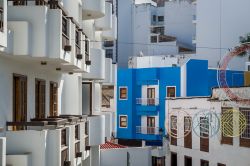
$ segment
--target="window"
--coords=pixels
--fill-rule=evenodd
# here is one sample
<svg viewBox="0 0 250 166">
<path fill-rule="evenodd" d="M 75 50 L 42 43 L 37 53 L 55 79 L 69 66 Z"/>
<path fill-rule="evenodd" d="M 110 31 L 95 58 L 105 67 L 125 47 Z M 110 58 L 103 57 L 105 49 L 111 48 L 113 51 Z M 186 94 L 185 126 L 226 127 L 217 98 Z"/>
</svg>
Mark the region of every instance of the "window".
<svg viewBox="0 0 250 166">
<path fill-rule="evenodd" d="M 50 82 L 50 116 L 58 116 L 58 84 L 54 82 Z"/>
<path fill-rule="evenodd" d="M 227 166 L 224 164 L 218 163 L 217 166 Z"/>
<path fill-rule="evenodd" d="M 154 33 L 164 35 L 165 28 L 163 27 L 154 27 L 152 28 L 151 29 L 151 33 Z"/>
<path fill-rule="evenodd" d="M 170 139 L 171 145 L 173 145 L 177 146 L 177 116 L 171 116 L 170 123 L 171 131 L 171 135 Z"/>
<path fill-rule="evenodd" d="M 147 104 L 150 105 L 155 105 L 155 88 L 147 88 L 147 101 L 148 99 Z"/>
<path fill-rule="evenodd" d="M 127 116 L 125 115 L 120 115 L 119 118 L 119 123 L 120 121 L 119 125 L 120 123 L 120 128 L 127 128 Z"/>
<path fill-rule="evenodd" d="M 200 164 L 201 162 L 201 166 L 209 166 L 209 162 L 205 160 L 201 160 Z"/>
<path fill-rule="evenodd" d="M 119 99 L 122 100 L 126 100 L 127 98 L 127 87 L 120 87 L 119 90 L 120 94 L 119 95 Z"/>
<path fill-rule="evenodd" d="M 186 116 L 185 118 L 184 116 L 184 137 L 185 135 L 184 140 L 184 147 L 187 148 L 193 149 L 192 148 L 192 118 L 190 116 Z"/>
<path fill-rule="evenodd" d="M 163 157 L 156 157 L 152 156 L 152 166 L 165 166 L 165 156 Z"/>
<path fill-rule="evenodd" d="M 176 97 L 176 87 L 169 87 L 171 86 L 167 87 L 167 97 Z"/>
<path fill-rule="evenodd" d="M 200 117 L 200 151 L 209 152 L 209 118 L 207 117 Z"/>
<path fill-rule="evenodd" d="M 177 154 L 172 152 L 171 153 L 171 166 L 177 166 Z"/>
<path fill-rule="evenodd" d="M 107 49 L 105 50 L 106 58 L 108 58 L 112 59 L 113 57 L 113 49 Z"/>
<path fill-rule="evenodd" d="M 245 116 L 246 120 L 246 127 L 242 134 L 241 133 L 240 140 L 240 146 L 243 147 L 250 147 L 250 108 L 240 108 L 240 112 Z"/>
<path fill-rule="evenodd" d="M 164 20 L 164 16 L 158 16 L 158 20 L 159 22 L 163 22 Z"/>
<path fill-rule="evenodd" d="M 153 15 L 153 20 L 155 23 L 156 19 L 156 15 Z"/>
<path fill-rule="evenodd" d="M 250 65 L 248 65 L 248 71 L 250 71 Z"/>
<path fill-rule="evenodd" d="M 80 140 L 80 125 L 75 125 L 75 140 Z"/>
<path fill-rule="evenodd" d="M 0 4 L 0 31 L 3 32 L 4 22 L 4 11 L 2 6 Z"/>
<path fill-rule="evenodd" d="M 102 87 L 102 107 L 110 108 L 111 104 L 110 101 L 114 99 L 114 86 L 104 85 Z"/>
<path fill-rule="evenodd" d="M 157 43 L 157 36 L 151 36 L 151 43 Z"/>
<path fill-rule="evenodd" d="M 233 132 L 233 113 L 227 110 L 229 110 L 233 108 L 226 107 L 222 107 L 221 110 L 222 119 L 226 118 L 227 120 L 228 121 L 223 120 L 221 123 L 222 127 L 221 125 L 221 144 L 224 144 L 233 145 L 233 137 L 228 137 L 230 136 L 225 135 L 225 133 L 232 132 Z M 228 133 L 232 136 L 233 136 L 233 133 Z M 227 127 L 225 130 L 225 126 Z"/>
<path fill-rule="evenodd" d="M 147 117 L 147 134 L 155 134 L 155 117 Z"/>
<path fill-rule="evenodd" d="M 46 82 L 45 80 L 37 79 L 35 81 L 35 115 L 37 119 L 45 118 L 46 116 L 45 110 L 46 104 Z"/>
<path fill-rule="evenodd" d="M 16 122 L 26 122 L 27 120 L 27 77 L 22 75 L 14 74 L 13 77 L 13 121 Z M 18 127 L 13 130 L 15 130 L 24 129 Z"/>
<path fill-rule="evenodd" d="M 192 166 L 192 157 L 185 156 L 184 158 L 184 162 L 185 166 Z"/>
</svg>

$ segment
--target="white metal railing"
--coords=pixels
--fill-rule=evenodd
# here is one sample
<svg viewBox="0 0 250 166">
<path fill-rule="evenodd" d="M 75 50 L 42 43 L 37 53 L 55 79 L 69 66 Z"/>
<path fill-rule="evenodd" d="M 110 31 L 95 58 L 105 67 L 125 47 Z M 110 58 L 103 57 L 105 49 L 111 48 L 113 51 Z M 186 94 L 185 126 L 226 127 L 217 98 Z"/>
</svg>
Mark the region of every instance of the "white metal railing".
<svg viewBox="0 0 250 166">
<path fill-rule="evenodd" d="M 136 133 L 139 134 L 146 134 L 159 135 L 160 134 L 159 130 L 161 129 L 158 127 L 150 127 L 136 126 Z"/>
<path fill-rule="evenodd" d="M 139 105 L 154 105 L 152 106 L 156 105 L 159 105 L 159 99 L 157 98 L 137 98 L 136 100 L 136 104 Z"/>
</svg>

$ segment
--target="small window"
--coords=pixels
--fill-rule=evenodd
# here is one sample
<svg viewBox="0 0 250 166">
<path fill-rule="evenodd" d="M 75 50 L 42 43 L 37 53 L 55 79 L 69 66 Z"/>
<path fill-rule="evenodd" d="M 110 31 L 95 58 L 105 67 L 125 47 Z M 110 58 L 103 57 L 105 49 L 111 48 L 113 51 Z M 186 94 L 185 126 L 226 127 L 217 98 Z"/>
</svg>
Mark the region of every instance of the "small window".
<svg viewBox="0 0 250 166">
<path fill-rule="evenodd" d="M 120 92 L 119 97 L 120 100 L 126 100 L 127 98 L 127 87 L 120 87 L 119 92 Z"/>
<path fill-rule="evenodd" d="M 164 16 L 158 16 L 158 20 L 159 22 L 163 22 L 164 20 Z"/>
<path fill-rule="evenodd" d="M 127 116 L 125 115 L 120 115 L 119 118 L 119 123 L 120 121 L 119 125 L 120 123 L 120 128 L 127 128 Z"/>
<path fill-rule="evenodd" d="M 201 166 L 209 166 L 209 161 L 203 160 L 201 160 L 201 164 L 200 162 Z"/>
<path fill-rule="evenodd" d="M 157 43 L 157 36 L 151 36 L 151 43 Z"/>
<path fill-rule="evenodd" d="M 156 19 L 156 15 L 153 15 L 153 20 L 155 23 Z"/>
<path fill-rule="evenodd" d="M 167 97 L 176 97 L 176 87 L 167 87 Z"/>
<path fill-rule="evenodd" d="M 217 166 L 227 166 L 224 164 L 218 163 Z"/>
<path fill-rule="evenodd" d="M 248 65 L 248 71 L 250 71 L 250 65 Z"/>
<path fill-rule="evenodd" d="M 192 166 L 192 158 L 187 156 L 184 156 L 184 165 L 187 166 Z"/>
<path fill-rule="evenodd" d="M 246 127 L 242 134 L 241 133 L 240 140 L 240 146 L 242 147 L 246 147 L 250 148 L 250 109 L 248 108 L 241 108 L 239 109 L 242 114 L 243 114 L 246 119 Z M 240 126 L 242 126 L 241 124 Z"/>
<path fill-rule="evenodd" d="M 173 145 L 177 146 L 177 136 L 178 138 L 177 130 L 178 132 L 177 123 L 177 116 L 171 116 L 170 122 L 171 134 L 170 141 L 171 145 Z"/>
</svg>

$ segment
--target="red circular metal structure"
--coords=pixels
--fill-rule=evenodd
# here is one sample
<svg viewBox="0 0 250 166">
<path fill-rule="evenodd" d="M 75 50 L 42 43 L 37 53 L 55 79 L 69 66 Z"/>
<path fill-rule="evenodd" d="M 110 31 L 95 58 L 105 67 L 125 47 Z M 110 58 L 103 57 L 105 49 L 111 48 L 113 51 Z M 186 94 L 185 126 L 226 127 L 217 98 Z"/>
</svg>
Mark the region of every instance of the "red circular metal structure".
<svg viewBox="0 0 250 166">
<path fill-rule="evenodd" d="M 229 87 L 227 83 L 226 76 L 226 70 L 229 63 L 232 59 L 242 53 L 248 51 L 246 50 L 250 50 L 250 43 L 246 43 L 237 47 L 233 50 L 227 55 L 223 58 L 219 66 L 217 75 L 218 79 L 218 83 L 221 89 L 222 88 L 226 94 L 229 98 L 229 100 L 235 102 L 239 104 L 248 105 L 250 105 L 250 99 L 246 99 L 239 96 L 233 93 L 231 89 Z"/>
</svg>

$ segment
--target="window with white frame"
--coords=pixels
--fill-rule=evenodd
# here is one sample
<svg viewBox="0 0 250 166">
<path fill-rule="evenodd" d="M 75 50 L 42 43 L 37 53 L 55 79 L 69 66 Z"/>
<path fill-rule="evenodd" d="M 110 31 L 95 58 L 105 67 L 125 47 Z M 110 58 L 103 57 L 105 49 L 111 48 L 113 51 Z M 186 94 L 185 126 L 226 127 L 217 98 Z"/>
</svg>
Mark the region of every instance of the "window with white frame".
<svg viewBox="0 0 250 166">
<path fill-rule="evenodd" d="M 122 100 L 126 100 L 128 98 L 127 94 L 128 96 L 127 87 L 119 87 L 119 99 Z"/>
<path fill-rule="evenodd" d="M 122 128 L 127 128 L 127 115 L 120 115 L 119 118 L 119 127 Z"/>
</svg>

